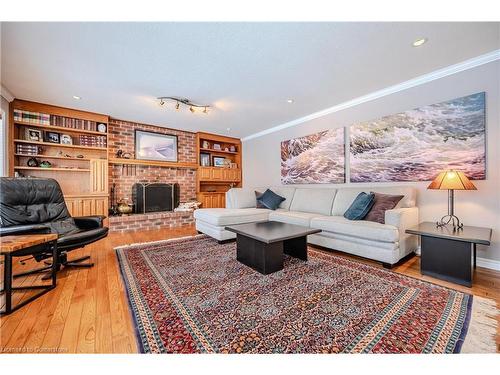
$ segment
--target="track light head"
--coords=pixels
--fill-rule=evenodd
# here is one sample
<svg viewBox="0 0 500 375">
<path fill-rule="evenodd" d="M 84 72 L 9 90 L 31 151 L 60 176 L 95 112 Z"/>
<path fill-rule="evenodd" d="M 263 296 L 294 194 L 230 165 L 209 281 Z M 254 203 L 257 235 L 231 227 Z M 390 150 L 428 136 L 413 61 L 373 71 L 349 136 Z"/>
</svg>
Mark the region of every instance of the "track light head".
<svg viewBox="0 0 500 375">
<path fill-rule="evenodd" d="M 175 108 L 177 110 L 179 110 L 180 105 L 178 101 L 177 102 Z"/>
<path fill-rule="evenodd" d="M 160 100 L 159 105 L 162 106 L 166 103 L 162 100 Z"/>
<path fill-rule="evenodd" d="M 194 110 L 193 106 L 190 106 L 189 110 L 193 113 L 195 112 L 195 108 Z"/>
<path fill-rule="evenodd" d="M 208 112 L 207 108 L 205 105 L 203 112 L 203 113 L 207 114 Z"/>
</svg>

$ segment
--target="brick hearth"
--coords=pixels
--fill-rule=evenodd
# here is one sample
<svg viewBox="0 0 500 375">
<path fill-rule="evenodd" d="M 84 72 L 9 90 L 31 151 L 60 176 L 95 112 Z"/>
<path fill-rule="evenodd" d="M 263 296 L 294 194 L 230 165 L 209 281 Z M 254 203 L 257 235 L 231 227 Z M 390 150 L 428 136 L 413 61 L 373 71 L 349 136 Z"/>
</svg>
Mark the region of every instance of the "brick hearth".
<svg viewBox="0 0 500 375">
<path fill-rule="evenodd" d="M 110 232 L 127 232 L 157 229 L 161 229 L 190 226 L 194 224 L 193 212 L 159 212 L 161 213 L 138 214 L 127 215 L 111 217 L 109 218 Z"/>
</svg>

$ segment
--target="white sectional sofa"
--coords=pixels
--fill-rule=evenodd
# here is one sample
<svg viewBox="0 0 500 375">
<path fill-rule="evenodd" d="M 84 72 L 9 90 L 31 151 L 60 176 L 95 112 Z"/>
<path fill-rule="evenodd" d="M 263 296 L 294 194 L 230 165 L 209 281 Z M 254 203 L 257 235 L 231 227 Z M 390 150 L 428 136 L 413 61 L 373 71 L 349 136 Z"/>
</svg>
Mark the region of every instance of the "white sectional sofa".
<svg viewBox="0 0 500 375">
<path fill-rule="evenodd" d="M 386 266 L 392 266 L 404 257 L 417 249 L 418 243 L 416 236 L 405 234 L 405 229 L 418 224 L 418 209 L 416 205 L 416 189 L 409 187 L 365 187 L 353 188 L 349 187 L 336 189 L 332 188 L 299 188 L 278 186 L 269 188 L 276 193 L 286 198 L 276 211 L 256 208 L 255 190 L 264 192 L 267 188 L 232 188 L 226 194 L 226 208 L 195 209 L 196 229 L 220 241 L 224 241 L 235 238 L 235 234 L 224 229 L 228 225 L 270 220 L 306 226 L 323 230 L 320 233 L 308 236 L 309 243 L 341 251 L 382 262 Z M 343 218 L 344 213 L 358 194 L 363 191 L 405 196 L 395 208 L 385 212 L 385 224 L 362 220 L 354 221 Z"/>
</svg>

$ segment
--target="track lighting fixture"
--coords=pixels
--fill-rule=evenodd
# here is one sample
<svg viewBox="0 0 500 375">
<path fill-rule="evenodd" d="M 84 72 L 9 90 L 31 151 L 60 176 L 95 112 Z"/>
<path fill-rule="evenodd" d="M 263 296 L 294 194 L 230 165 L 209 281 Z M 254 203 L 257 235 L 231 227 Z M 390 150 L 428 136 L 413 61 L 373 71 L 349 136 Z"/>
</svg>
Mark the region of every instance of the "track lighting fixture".
<svg viewBox="0 0 500 375">
<path fill-rule="evenodd" d="M 167 101 L 172 101 L 176 103 L 175 106 L 175 110 L 179 110 L 181 104 L 188 106 L 191 113 L 195 113 L 196 112 L 196 108 L 203 108 L 202 112 L 206 114 L 208 114 L 208 110 L 210 107 L 210 105 L 202 104 L 197 104 L 186 98 L 178 97 L 169 97 L 166 96 L 162 97 L 158 97 L 159 102 L 160 106 L 163 106 L 166 102 Z"/>
</svg>

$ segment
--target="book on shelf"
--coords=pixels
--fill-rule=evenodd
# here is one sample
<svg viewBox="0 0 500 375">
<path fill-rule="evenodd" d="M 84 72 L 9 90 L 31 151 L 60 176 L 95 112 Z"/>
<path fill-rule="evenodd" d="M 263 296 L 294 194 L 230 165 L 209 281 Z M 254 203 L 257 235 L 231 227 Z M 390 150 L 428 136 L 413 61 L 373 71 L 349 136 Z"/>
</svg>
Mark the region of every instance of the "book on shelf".
<svg viewBox="0 0 500 375">
<path fill-rule="evenodd" d="M 66 128 L 70 128 L 74 129 L 83 130 L 96 131 L 97 125 L 95 121 L 86 120 L 54 115 L 50 115 L 50 124 L 54 126 L 58 126 Z"/>
<path fill-rule="evenodd" d="M 41 150 L 40 146 L 25 144 L 17 144 L 16 147 L 16 152 L 17 154 L 30 155 L 38 155 Z"/>
<path fill-rule="evenodd" d="M 46 113 L 26 111 L 17 109 L 14 109 L 14 121 L 17 122 L 40 125 L 48 125 L 81 130 L 96 131 L 97 129 L 97 124 L 95 121 L 80 119 L 72 118 L 63 116 L 46 114 Z"/>
<path fill-rule="evenodd" d="M 42 125 L 50 125 L 50 115 L 45 113 L 37 112 L 26 111 L 22 110 L 14 109 L 14 121 L 33 124 Z"/>
<path fill-rule="evenodd" d="M 105 148 L 107 145 L 107 141 L 105 136 L 89 135 L 80 135 L 79 138 L 80 145 L 94 147 L 101 147 Z"/>
</svg>

